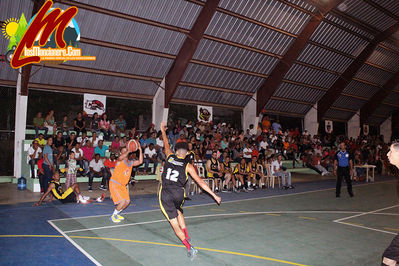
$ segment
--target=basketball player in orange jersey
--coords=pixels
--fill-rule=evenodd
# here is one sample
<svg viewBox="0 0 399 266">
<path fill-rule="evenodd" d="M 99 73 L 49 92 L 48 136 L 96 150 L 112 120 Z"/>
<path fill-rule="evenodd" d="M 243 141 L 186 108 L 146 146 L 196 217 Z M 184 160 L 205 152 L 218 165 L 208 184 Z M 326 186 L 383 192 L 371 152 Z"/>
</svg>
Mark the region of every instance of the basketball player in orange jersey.
<svg viewBox="0 0 399 266">
<path fill-rule="evenodd" d="M 187 254 L 192 261 L 197 254 L 197 250 L 191 245 L 186 226 L 182 208 L 184 202 L 185 192 L 184 188 L 188 178 L 188 173 L 197 182 L 200 187 L 211 195 L 219 205 L 221 202 L 221 198 L 214 193 L 209 187 L 198 175 L 193 165 L 186 158 L 188 151 L 188 144 L 185 142 L 180 142 L 175 145 L 175 154 L 171 151 L 166 133 L 165 125 L 162 121 L 161 126 L 162 135 L 164 142 L 164 148 L 166 157 L 166 161 L 163 169 L 162 178 L 162 183 L 159 194 L 159 202 L 161 210 L 170 223 L 177 237 L 180 239 L 187 249 L 188 253 Z"/>
<path fill-rule="evenodd" d="M 126 187 L 130 179 L 131 173 L 133 167 L 138 166 L 143 163 L 143 153 L 140 145 L 138 145 L 139 153 L 140 153 L 138 161 L 133 161 L 128 159 L 128 156 L 131 151 L 126 148 L 122 148 L 116 164 L 114 172 L 111 177 L 109 184 L 110 193 L 113 201 L 117 206 L 110 218 L 111 222 L 118 223 L 125 219 L 119 213 L 129 206 L 130 200 L 129 193 Z"/>
</svg>

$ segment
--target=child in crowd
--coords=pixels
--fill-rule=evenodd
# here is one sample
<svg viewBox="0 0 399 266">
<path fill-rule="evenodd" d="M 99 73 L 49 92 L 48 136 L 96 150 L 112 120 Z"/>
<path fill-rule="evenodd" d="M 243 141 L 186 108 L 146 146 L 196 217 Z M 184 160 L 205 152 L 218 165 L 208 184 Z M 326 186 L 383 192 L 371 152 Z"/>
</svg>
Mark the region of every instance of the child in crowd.
<svg viewBox="0 0 399 266">
<path fill-rule="evenodd" d="M 67 164 L 68 168 L 65 169 L 67 173 L 66 176 L 66 187 L 67 189 L 73 185 L 71 184 L 77 183 L 77 173 L 79 166 L 78 167 L 77 162 L 75 159 L 75 153 L 71 151 L 69 155 L 69 159 L 67 160 Z"/>
</svg>

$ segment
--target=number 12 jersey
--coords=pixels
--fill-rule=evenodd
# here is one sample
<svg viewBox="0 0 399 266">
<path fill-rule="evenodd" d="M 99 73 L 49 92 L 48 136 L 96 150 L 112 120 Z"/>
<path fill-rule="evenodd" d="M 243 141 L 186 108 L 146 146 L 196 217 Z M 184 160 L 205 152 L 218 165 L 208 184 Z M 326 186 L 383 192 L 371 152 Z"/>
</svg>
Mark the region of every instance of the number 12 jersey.
<svg viewBox="0 0 399 266">
<path fill-rule="evenodd" d="M 170 154 L 167 158 L 162 175 L 162 186 L 163 188 L 167 188 L 184 187 L 184 186 L 188 179 L 187 168 L 189 161 L 186 157 L 185 159 L 180 158 L 175 154 Z"/>
</svg>

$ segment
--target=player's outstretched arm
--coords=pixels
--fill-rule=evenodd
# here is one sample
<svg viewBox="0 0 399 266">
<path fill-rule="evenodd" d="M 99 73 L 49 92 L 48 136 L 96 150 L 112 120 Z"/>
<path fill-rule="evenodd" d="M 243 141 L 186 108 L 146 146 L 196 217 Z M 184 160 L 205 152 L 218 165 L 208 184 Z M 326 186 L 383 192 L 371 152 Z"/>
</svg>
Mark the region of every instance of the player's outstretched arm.
<svg viewBox="0 0 399 266">
<path fill-rule="evenodd" d="M 143 154 L 141 146 L 139 146 L 139 160 L 134 162 L 133 165 L 134 166 L 138 166 L 142 164 L 143 162 Z"/>
<path fill-rule="evenodd" d="M 33 206 L 39 206 L 43 201 L 46 197 L 51 191 L 54 187 L 54 184 L 52 183 L 50 183 L 48 188 L 46 192 L 43 194 L 38 202 L 32 205 Z"/>
<path fill-rule="evenodd" d="M 221 197 L 217 196 L 209 187 L 198 175 L 195 170 L 195 169 L 192 164 L 188 164 L 187 169 L 188 172 L 191 176 L 197 183 L 200 187 L 211 195 L 215 200 L 219 205 L 221 202 Z"/>
<path fill-rule="evenodd" d="M 166 134 L 166 127 L 164 122 L 161 122 L 161 131 L 164 144 L 165 154 L 166 158 L 167 157 L 172 153 L 169 143 L 168 138 Z"/>
</svg>

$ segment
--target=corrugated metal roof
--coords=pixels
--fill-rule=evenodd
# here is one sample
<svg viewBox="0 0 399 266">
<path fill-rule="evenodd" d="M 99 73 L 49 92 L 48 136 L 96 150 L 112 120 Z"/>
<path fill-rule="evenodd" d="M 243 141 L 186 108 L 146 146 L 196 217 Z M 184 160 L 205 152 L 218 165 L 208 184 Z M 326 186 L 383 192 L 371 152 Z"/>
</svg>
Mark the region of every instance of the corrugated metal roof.
<svg viewBox="0 0 399 266">
<path fill-rule="evenodd" d="M 346 28 L 363 36 L 367 38 L 372 39 L 374 36 L 368 32 L 362 29 L 357 27 L 352 24 L 348 23 L 344 20 L 338 16 L 331 12 L 326 15 L 325 19 L 329 21 L 339 25 Z M 339 10 L 344 10 L 346 7 L 347 6 L 343 3 L 336 8 Z"/>
<path fill-rule="evenodd" d="M 376 84 L 383 85 L 393 76 L 393 74 L 377 68 L 369 65 L 364 64 L 359 70 L 356 74 L 356 77 Z"/>
<path fill-rule="evenodd" d="M 379 107 L 375 110 L 374 114 L 379 115 L 385 116 L 387 117 L 389 116 L 399 108 L 393 106 L 387 105 L 379 105 Z"/>
<path fill-rule="evenodd" d="M 395 14 L 397 16 L 399 16 L 399 1 L 395 0 L 372 0 L 372 2 L 374 2 L 384 8 Z"/>
<path fill-rule="evenodd" d="M 366 23 L 376 28 L 380 31 L 384 31 L 385 30 L 396 23 L 396 20 L 368 4 L 362 0 L 347 0 L 343 3 L 348 7 L 343 12 L 360 20 L 365 23 Z"/>
<path fill-rule="evenodd" d="M 333 48 L 337 50 L 348 54 L 354 56 L 358 56 L 365 47 L 367 46 L 368 42 L 352 34 L 332 25 L 327 23 L 327 22 L 322 21 L 311 37 L 311 40 L 316 42 Z"/>
<path fill-rule="evenodd" d="M 82 9 L 79 9 L 79 11 L 75 18 L 80 27 L 82 37 L 118 43 L 135 47 L 142 48 L 176 55 L 185 39 L 185 35 L 182 33 L 168 30 L 148 25 L 114 17 L 93 12 Z M 68 6 L 58 4 L 55 4 L 65 10 Z"/>
<path fill-rule="evenodd" d="M 270 110 L 284 112 L 295 113 L 304 115 L 305 114 L 310 110 L 311 106 L 295 103 L 282 101 L 274 100 L 269 100 L 265 107 L 266 110 Z"/>
<path fill-rule="evenodd" d="M 191 3 L 187 1 L 179 0 L 168 1 L 152 0 L 119 1 L 108 1 L 110 0 L 95 1 L 95 3 L 91 0 L 81 0 L 78 2 L 83 2 L 91 5 L 95 4 L 96 6 L 139 17 L 140 17 L 187 29 L 191 29 L 201 9 L 201 6 Z"/>
<path fill-rule="evenodd" d="M 307 44 L 306 46 L 299 56 L 298 61 L 304 62 L 313 65 L 328 69 L 336 72 L 343 73 L 347 68 L 353 61 L 353 59 L 344 56 L 336 53 L 311 44 Z"/>
<path fill-rule="evenodd" d="M 353 112 L 349 112 L 333 109 L 329 109 L 324 116 L 326 119 L 331 118 L 329 119 L 345 120 L 347 120 L 346 121 L 350 119 L 355 115 L 357 115 Z"/>
<path fill-rule="evenodd" d="M 87 88 L 99 90 L 115 91 L 148 95 L 155 95 L 158 85 L 150 81 L 146 81 L 102 75 L 71 71 L 49 68 L 43 68 L 30 78 L 30 82 L 37 83 L 76 87 Z M 35 65 L 32 69 L 32 73 L 38 69 Z"/>
<path fill-rule="evenodd" d="M 86 67 L 119 72 L 163 78 L 167 73 L 173 62 L 171 59 L 164 58 L 127 51 L 80 43 L 79 46 L 82 50 L 84 54 L 91 55 L 95 55 L 98 59 L 95 61 L 69 61 L 68 64 L 82 66 Z"/>
<path fill-rule="evenodd" d="M 205 39 L 202 39 L 199 44 L 193 58 L 199 60 L 232 67 L 249 71 L 264 74 L 269 74 L 278 62 L 279 61 L 277 58 L 258 53 L 244 49 L 209 40 Z"/>
<path fill-rule="evenodd" d="M 293 41 L 294 38 L 246 21 L 218 12 L 216 12 L 213 17 L 206 31 L 207 34 L 227 40 L 232 41 L 280 55 L 284 54 Z"/>
<path fill-rule="evenodd" d="M 384 100 L 384 102 L 395 104 L 399 104 L 399 93 L 397 92 L 391 92 Z"/>
<path fill-rule="evenodd" d="M 221 69 L 194 64 L 189 64 L 189 65 L 181 81 L 183 81 L 201 84 L 212 86 L 246 91 L 253 92 L 259 87 L 264 80 L 264 78 L 234 72 Z"/>
<path fill-rule="evenodd" d="M 183 86 L 178 86 L 175 93 L 173 97 L 175 98 L 196 101 L 201 101 L 206 102 L 223 104 L 230 105 L 240 106 L 244 107 L 246 105 L 250 98 L 249 96 L 230 93 L 210 90 L 198 88 Z"/>
<path fill-rule="evenodd" d="M 392 40 L 387 39 L 389 40 L 385 40 L 384 42 L 381 42 L 381 44 L 399 53 L 399 46 L 391 41 Z"/>
<path fill-rule="evenodd" d="M 307 14 L 291 7 L 279 1 L 274 0 L 258 1 L 236 0 L 237 1 L 226 0 L 222 0 L 219 4 L 220 7 L 256 20 L 275 27 L 297 35 L 299 34 L 304 26 L 311 17 Z"/>
<path fill-rule="evenodd" d="M 285 76 L 286 79 L 303 83 L 322 87 L 326 88 L 330 88 L 335 81 L 337 80 L 338 76 L 333 74 L 328 73 L 323 71 L 316 70 L 311 68 L 296 64 L 293 64 L 292 66 Z"/>
<path fill-rule="evenodd" d="M 378 117 L 374 116 L 370 116 L 367 120 L 367 122 L 371 125 L 377 125 L 377 126 L 384 122 L 388 117 L 386 118 Z"/>
<path fill-rule="evenodd" d="M 319 100 L 321 99 L 325 92 L 315 89 L 292 84 L 283 82 L 278 89 L 274 92 L 273 96 L 289 99 L 291 99 L 315 103 Z"/>
<path fill-rule="evenodd" d="M 286 0 L 291 3 L 292 3 L 309 11 L 314 12 L 316 11 L 316 8 L 312 5 L 306 2 L 307 1 L 299 0 Z"/>
<path fill-rule="evenodd" d="M 33 7 L 33 1 L 26 0 L 22 1 L 10 0 L 1 0 L 0 3 L 0 21 L 5 21 L 10 18 L 15 18 L 19 19 L 20 17 L 23 12 L 25 17 L 28 22 L 31 18 Z M 3 36 L 0 37 L 3 38 Z"/>
<path fill-rule="evenodd" d="M 342 91 L 345 93 L 346 93 L 363 97 L 370 98 L 377 92 L 378 92 L 379 88 L 371 85 L 353 80 L 351 80 L 347 87 Z"/>
<path fill-rule="evenodd" d="M 367 101 L 362 100 L 351 97 L 340 95 L 338 99 L 335 101 L 333 105 L 334 107 L 351 109 L 352 110 L 356 111 L 360 109 Z"/>
<path fill-rule="evenodd" d="M 368 59 L 367 61 L 383 67 L 390 70 L 395 72 L 399 71 L 399 55 L 389 51 L 380 47 L 376 47 L 376 48 L 372 54 Z"/>
</svg>

